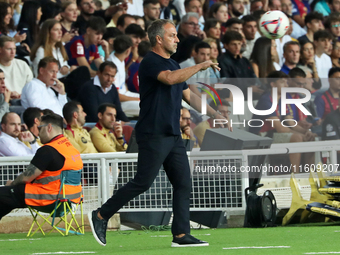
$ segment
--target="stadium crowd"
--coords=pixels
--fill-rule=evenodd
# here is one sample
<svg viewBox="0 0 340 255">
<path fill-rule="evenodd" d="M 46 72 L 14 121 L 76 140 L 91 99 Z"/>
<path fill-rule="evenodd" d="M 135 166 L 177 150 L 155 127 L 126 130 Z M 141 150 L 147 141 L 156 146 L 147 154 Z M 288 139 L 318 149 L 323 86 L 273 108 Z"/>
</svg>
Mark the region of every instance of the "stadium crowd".
<svg viewBox="0 0 340 255">
<path fill-rule="evenodd" d="M 272 105 L 272 91 L 276 87 L 279 96 L 281 87 L 300 87 L 310 91 L 313 99 L 305 105 L 313 116 L 306 116 L 294 105 L 287 105 L 287 114 L 282 117 L 279 102 L 275 112 L 267 116 L 249 116 L 255 119 L 270 119 L 279 121 L 266 122 L 262 127 L 246 129 L 255 134 L 272 137 L 276 143 L 311 141 L 318 137 L 324 140 L 340 139 L 340 113 L 338 109 L 340 94 L 340 5 L 338 0 L 143 0 L 55 0 L 0 0 L 0 117 L 1 121 L 0 156 L 20 156 L 34 154 L 41 144 L 38 135 L 41 116 L 51 111 L 63 117 L 65 122 L 65 134 L 76 148 L 82 153 L 125 151 L 133 126 L 131 122 L 139 118 L 139 87 L 138 70 L 141 62 L 151 49 L 147 29 L 155 19 L 171 19 L 177 27 L 179 41 L 177 51 L 172 57 L 183 69 L 209 60 L 219 63 L 220 71 L 211 68 L 197 73 L 187 82 L 193 92 L 201 97 L 207 88 L 196 82 L 200 81 L 211 85 L 223 81 L 228 81 L 237 86 L 246 94 L 250 86 L 253 92 L 254 108 L 267 111 Z M 180 122 L 183 139 L 191 140 L 196 148 L 202 144 L 205 131 L 213 127 L 213 118 L 203 120 L 198 112 L 183 107 Z M 262 15 L 270 10 L 280 10 L 288 16 L 290 23 L 288 31 L 282 38 L 273 40 L 261 35 L 259 22 Z M 231 92 L 222 89 L 217 90 L 223 104 L 209 100 L 210 106 L 227 118 L 231 118 L 233 99 Z M 304 156 L 308 162 L 314 160 L 312 155 L 290 154 L 291 163 L 298 166 Z M 294 127 L 282 126 L 280 120 L 297 121 Z M 296 93 L 286 97 L 296 99 L 302 96 Z"/>
</svg>

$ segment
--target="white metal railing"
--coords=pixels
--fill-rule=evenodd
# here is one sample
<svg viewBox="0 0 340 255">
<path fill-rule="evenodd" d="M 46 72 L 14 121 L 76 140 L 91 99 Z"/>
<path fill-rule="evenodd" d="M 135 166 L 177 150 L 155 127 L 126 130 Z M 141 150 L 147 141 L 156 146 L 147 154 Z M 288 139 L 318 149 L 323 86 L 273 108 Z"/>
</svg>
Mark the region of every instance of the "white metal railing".
<svg viewBox="0 0 340 255">
<path fill-rule="evenodd" d="M 340 141 L 326 141 L 322 142 L 314 142 L 279 144 L 273 144 L 270 149 L 223 151 L 200 151 L 194 150 L 188 154 L 192 175 L 192 185 L 191 210 L 223 210 L 228 211 L 241 210 L 245 209 L 244 189 L 248 186 L 248 178 L 244 173 L 228 171 L 215 172 L 197 171 L 198 166 L 202 169 L 206 169 L 210 166 L 235 166 L 237 170 L 242 166 L 248 166 L 248 156 L 261 155 L 271 155 L 304 152 L 319 152 L 323 154 L 322 156 L 327 157 L 329 164 L 336 164 L 337 152 L 340 148 Z M 137 153 L 128 154 L 123 152 L 111 153 L 85 154 L 81 155 L 84 163 L 83 179 L 84 183 L 84 208 L 85 212 L 93 209 L 101 205 L 111 196 L 113 191 L 119 188 L 133 177 L 137 168 Z M 132 200 L 120 210 L 123 211 L 167 211 L 171 209 L 172 201 L 172 188 L 166 176 L 164 171 L 161 170 L 154 183 L 148 191 Z M 7 180 L 12 179 L 25 169 L 32 157 L 0 157 L 0 185 L 4 185 Z M 10 215 L 26 215 L 28 212 L 23 209 L 18 209 L 13 211 Z"/>
</svg>

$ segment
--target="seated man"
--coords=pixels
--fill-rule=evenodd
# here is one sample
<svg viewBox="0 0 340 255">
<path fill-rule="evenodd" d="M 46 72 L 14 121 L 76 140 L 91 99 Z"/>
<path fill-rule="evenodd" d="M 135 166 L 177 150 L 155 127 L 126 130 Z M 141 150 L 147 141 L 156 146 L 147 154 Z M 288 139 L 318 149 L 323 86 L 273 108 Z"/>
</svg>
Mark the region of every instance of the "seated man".
<svg viewBox="0 0 340 255">
<path fill-rule="evenodd" d="M 81 104 L 87 114 L 86 119 L 87 122 L 98 122 L 98 117 L 97 110 L 101 104 L 106 103 L 111 103 L 116 105 L 117 115 L 117 119 L 123 121 L 128 122 L 129 120 L 125 114 L 122 110 L 117 89 L 113 84 L 117 71 L 116 65 L 112 62 L 106 61 L 101 64 L 99 68 L 97 76 L 93 79 L 84 84 L 78 94 L 78 100 Z"/>
<path fill-rule="evenodd" d="M 25 109 L 29 107 L 37 107 L 41 109 L 49 109 L 58 115 L 62 116 L 62 109 L 67 101 L 67 97 L 65 91 L 64 84 L 57 79 L 57 75 L 59 68 L 59 62 L 52 57 L 46 57 L 41 59 L 38 66 L 38 77 L 33 79 L 32 81 L 26 84 L 22 92 L 22 96 L 21 101 L 22 105 Z"/>
<path fill-rule="evenodd" d="M 43 112 L 40 108 L 34 107 L 30 107 L 26 109 L 23 114 L 23 120 L 26 125 L 29 132 L 31 132 L 34 137 L 37 141 L 37 142 L 41 147 L 43 145 L 40 140 L 39 135 L 39 130 L 38 128 L 40 124 L 41 116 L 43 116 Z"/>
<path fill-rule="evenodd" d="M 32 155 L 41 147 L 37 144 L 36 140 L 32 134 L 28 131 L 21 132 L 21 120 L 18 114 L 11 112 L 5 114 L 2 118 L 1 123 L 1 127 L 2 131 L 0 137 L 0 153 L 6 156 L 21 156 Z M 22 142 L 29 142 L 31 148 L 30 148 Z"/>
<path fill-rule="evenodd" d="M 180 125 L 181 131 L 181 135 L 184 142 L 186 142 L 188 139 L 190 142 L 191 145 L 192 143 L 193 148 L 198 148 L 198 141 L 192 130 L 191 125 L 191 115 L 188 109 L 187 109 L 183 107 L 181 110 Z"/>
<path fill-rule="evenodd" d="M 231 82 L 242 90 L 244 95 L 247 95 L 247 88 L 252 87 L 255 99 L 257 98 L 265 91 L 258 86 L 259 82 L 248 59 L 242 57 L 241 52 L 241 48 L 243 41 L 243 36 L 239 33 L 235 31 L 227 31 L 224 35 L 222 39 L 223 44 L 226 52 L 217 59 L 220 64 L 221 70 L 221 77 L 232 78 Z M 253 78 L 251 79 L 243 79 L 245 78 Z"/>
<path fill-rule="evenodd" d="M 108 60 L 113 62 L 117 67 L 116 79 L 115 79 L 114 83 L 117 88 L 119 95 L 119 99 L 121 103 L 122 108 L 125 114 L 129 116 L 139 116 L 139 94 L 128 91 L 126 87 L 126 82 L 125 59 L 129 57 L 133 44 L 132 40 L 129 36 L 125 35 L 121 35 L 116 37 L 114 41 L 114 52 L 110 56 Z"/>
<path fill-rule="evenodd" d="M 207 120 L 200 123 L 195 127 L 193 131 L 198 141 L 200 147 L 202 144 L 205 133 L 207 129 L 216 128 L 218 128 L 217 126 L 215 127 L 213 125 L 214 117 L 212 117 Z M 230 106 L 229 102 L 225 100 L 221 100 L 222 104 L 222 106 L 218 100 L 216 101 L 217 105 L 212 101 L 210 104 L 210 108 L 211 107 L 219 114 L 227 119 L 229 119 L 229 116 L 230 112 L 228 109 L 229 105 Z"/>
<path fill-rule="evenodd" d="M 210 60 L 211 46 L 207 43 L 202 41 L 195 44 L 194 49 L 193 56 L 190 58 L 181 63 L 180 62 L 180 66 L 183 70 L 183 68 L 190 67 L 203 62 Z M 191 77 L 187 82 L 189 84 L 194 84 L 199 81 L 200 82 L 209 83 L 210 74 L 210 70 L 206 69 L 198 72 Z M 197 86 L 190 86 L 190 88 L 193 92 L 199 96 L 201 96 L 201 92 L 199 90 Z"/>
<path fill-rule="evenodd" d="M 96 153 L 98 152 L 94 146 L 91 139 L 90 135 L 84 127 L 86 114 L 83 110 L 83 108 L 79 102 L 72 101 L 67 103 L 66 103 L 63 109 L 63 115 L 67 123 L 67 127 L 64 133 L 72 144 L 81 154 L 90 153 Z"/>
<path fill-rule="evenodd" d="M 66 50 L 69 58 L 68 63 L 71 67 L 72 65 L 81 66 L 86 66 L 89 70 L 91 77 L 96 76 L 96 72 L 90 66 L 93 60 L 97 68 L 98 68 L 102 61 L 98 52 L 97 45 L 101 45 L 105 53 L 105 60 L 109 55 L 109 48 L 108 44 L 105 40 L 101 40 L 106 30 L 106 25 L 103 19 L 99 17 L 91 17 L 87 24 L 86 33 L 83 35 L 73 37 L 73 39 L 64 46 Z"/>
<path fill-rule="evenodd" d="M 22 90 L 26 83 L 30 82 L 33 78 L 33 74 L 29 66 L 23 60 L 15 59 L 16 51 L 15 39 L 4 35 L 0 36 L 0 67 L 3 71 L 6 79 L 7 88 L 11 91 L 11 98 L 20 98 L 20 94 L 22 93 Z"/>
<path fill-rule="evenodd" d="M 328 114 L 334 111 L 338 108 L 338 100 L 340 96 L 340 83 L 338 79 L 340 78 L 340 68 L 338 67 L 334 67 L 329 70 L 328 78 L 329 76 L 329 88 L 327 91 L 320 95 L 315 98 L 314 103 L 316 106 L 317 113 L 320 118 L 325 119 Z"/>
<path fill-rule="evenodd" d="M 281 71 L 288 75 L 289 71 L 294 68 L 295 68 L 298 63 L 300 59 L 300 45 L 298 42 L 294 41 L 290 41 L 286 43 L 285 42 L 283 49 L 284 52 L 283 55 L 285 59 L 285 61 L 281 68 Z"/>
<path fill-rule="evenodd" d="M 99 106 L 98 111 L 98 121 L 96 125 L 90 132 L 91 138 L 98 152 L 109 152 L 124 151 L 128 148 L 125 140 L 123 136 L 123 131 L 122 126 L 120 122 L 116 121 L 116 110 L 115 105 L 106 103 Z"/>
<path fill-rule="evenodd" d="M 0 119 L 2 118 L 5 113 L 9 112 L 9 104 L 11 93 L 11 92 L 5 85 L 5 78 L 4 73 L 2 69 L 0 69 Z"/>
<path fill-rule="evenodd" d="M 261 115 L 253 115 L 252 119 L 257 119 L 262 121 L 262 123 L 253 121 L 249 131 L 252 133 L 263 136 L 272 137 L 274 143 L 285 143 L 298 142 L 313 141 L 316 135 L 299 124 L 293 127 L 286 127 L 294 125 L 282 125 L 280 121 L 285 120 L 292 119 L 294 115 L 294 110 L 287 110 L 287 116 L 281 116 L 281 102 L 280 100 L 282 87 L 287 87 L 287 81 L 288 75 L 280 71 L 273 71 L 268 75 L 267 79 L 270 90 L 261 96 L 255 109 L 260 110 L 267 110 L 271 108 L 273 104 L 272 93 L 272 88 L 277 88 L 277 107 L 275 111 L 269 115 L 265 116 Z M 293 172 L 298 172 L 302 156 L 301 153 L 291 153 L 289 156 Z M 314 156 L 310 153 L 304 153 L 305 163 L 315 163 L 310 161 L 314 161 Z M 289 109 L 290 104 L 286 105 Z"/>
<path fill-rule="evenodd" d="M 79 153 L 62 134 L 63 120 L 59 115 L 47 115 L 42 117 L 39 135 L 44 146 L 38 150 L 25 171 L 12 181 L 8 181 L 5 187 L 0 187 L 0 219 L 16 208 L 24 208 L 28 206 L 41 207 L 50 205 L 54 203 L 58 197 L 61 181 L 61 179 L 56 177 L 61 175 L 65 171 L 69 172 L 73 170 L 77 171 L 83 169 L 83 163 Z M 65 185 L 65 195 L 73 202 L 80 202 L 82 188 L 79 180 L 79 185 Z"/>
</svg>

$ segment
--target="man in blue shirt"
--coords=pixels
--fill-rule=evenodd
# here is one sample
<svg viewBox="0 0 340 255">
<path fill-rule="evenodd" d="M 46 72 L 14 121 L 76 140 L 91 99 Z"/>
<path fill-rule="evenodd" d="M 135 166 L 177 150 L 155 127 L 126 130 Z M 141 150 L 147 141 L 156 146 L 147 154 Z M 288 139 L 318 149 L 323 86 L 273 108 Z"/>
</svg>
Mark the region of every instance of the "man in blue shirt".
<svg viewBox="0 0 340 255">
<path fill-rule="evenodd" d="M 137 172 L 134 178 L 118 191 L 100 208 L 88 214 L 93 234 L 98 243 L 104 246 L 106 245 L 106 235 L 107 221 L 122 207 L 133 198 L 149 189 L 157 175 L 162 164 L 173 187 L 173 210 L 174 216 L 172 226 L 173 241 L 171 247 L 205 246 L 210 245 L 190 235 L 190 203 L 191 181 L 189 164 L 180 130 L 180 114 L 182 98 L 196 109 L 200 108 L 201 99 L 190 91 L 185 81 L 200 70 L 204 70 L 210 67 L 218 69 L 217 64 L 209 60 L 191 67 L 181 69 L 177 62 L 169 57 L 176 52 L 178 40 L 176 29 L 173 23 L 168 20 L 155 20 L 148 29 L 148 34 L 152 49 L 144 58 L 139 69 L 140 91 L 140 113 L 138 122 L 136 126 L 136 138 L 139 149 Z M 208 115 L 221 119 L 225 119 L 209 106 L 207 110 Z"/>
<path fill-rule="evenodd" d="M 290 41 L 286 43 L 285 44 L 283 48 L 284 52 L 283 55 L 285 59 L 285 61 L 280 71 L 281 71 L 288 75 L 289 71 L 295 67 L 299 61 L 300 55 L 300 45 L 298 42 L 294 41 Z"/>
</svg>

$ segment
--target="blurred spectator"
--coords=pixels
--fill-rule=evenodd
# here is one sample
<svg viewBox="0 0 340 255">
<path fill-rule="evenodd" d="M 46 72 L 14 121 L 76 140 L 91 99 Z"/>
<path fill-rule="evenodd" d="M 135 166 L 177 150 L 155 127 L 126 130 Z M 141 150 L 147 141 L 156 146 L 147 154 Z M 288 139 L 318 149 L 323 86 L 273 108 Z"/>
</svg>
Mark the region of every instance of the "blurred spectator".
<svg viewBox="0 0 340 255">
<path fill-rule="evenodd" d="M 204 31 L 206 34 L 207 38 L 211 38 L 215 40 L 217 45 L 218 45 L 219 54 L 221 54 L 220 40 L 221 36 L 221 24 L 217 19 L 213 18 L 211 19 L 207 19 L 204 26 Z"/>
<path fill-rule="evenodd" d="M 291 0 L 293 5 L 293 9 L 292 13 L 293 19 L 294 20 L 302 27 L 306 26 L 305 25 L 304 19 L 307 14 L 311 12 L 311 9 L 308 0 Z"/>
<path fill-rule="evenodd" d="M 195 148 L 199 147 L 198 145 L 198 141 L 192 130 L 191 125 L 191 115 L 188 109 L 182 107 L 181 112 L 180 120 L 181 136 L 182 137 L 184 144 L 186 140 L 190 140 L 192 142 L 193 146 L 193 148 Z"/>
<path fill-rule="evenodd" d="M 332 67 L 332 63 L 331 59 L 327 54 L 327 53 L 331 48 L 332 47 L 331 43 L 333 38 L 330 32 L 326 30 L 319 30 L 314 34 L 315 56 L 316 67 L 318 74 L 320 78 L 326 78 L 328 77 L 328 73 L 331 67 Z"/>
<path fill-rule="evenodd" d="M 100 0 L 96 0 L 94 1 L 95 3 L 95 9 L 96 11 L 103 10 L 103 5 L 101 1 Z"/>
<path fill-rule="evenodd" d="M 243 57 L 240 52 L 243 39 L 242 35 L 235 31 L 227 31 L 224 35 L 222 39 L 226 52 L 217 59 L 220 64 L 221 70 L 221 77 L 234 78 L 241 78 L 239 79 L 233 79 L 232 82 L 235 82 L 238 87 L 242 90 L 244 95 L 247 95 L 247 89 L 250 85 L 253 89 L 253 93 L 257 96 L 262 95 L 263 91 L 260 87 L 256 85 L 258 81 L 249 60 Z M 243 78 L 256 78 L 254 79 L 247 79 L 246 83 Z"/>
<path fill-rule="evenodd" d="M 36 41 L 36 42 L 32 48 L 31 54 L 31 58 L 34 76 L 36 77 L 38 74 L 38 65 L 41 59 L 45 57 L 49 56 L 53 57 L 59 61 L 59 65 L 60 69 L 57 76 L 58 79 L 65 77 L 68 73 L 77 67 L 75 66 L 71 69 L 67 62 L 68 58 L 66 51 L 61 41 L 62 37 L 62 27 L 59 21 L 53 19 L 49 19 L 44 22 L 42 26 L 40 31 L 39 36 Z"/>
<path fill-rule="evenodd" d="M 210 60 L 210 56 L 211 48 L 209 44 L 205 42 L 199 42 L 195 44 L 193 56 L 190 58 L 179 64 L 182 69 L 184 68 L 191 67 L 204 62 Z M 210 73 L 209 68 L 205 70 L 202 70 L 193 75 L 187 82 L 189 85 L 194 84 L 199 81 L 200 82 L 209 83 Z M 197 86 L 190 86 L 190 90 L 192 91 L 199 96 L 201 96 L 201 92 L 199 91 Z"/>
<path fill-rule="evenodd" d="M 99 106 L 98 111 L 98 121 L 95 127 L 89 132 L 91 136 L 93 143 L 98 151 L 99 152 L 108 152 L 125 151 L 127 148 L 127 144 L 123 136 L 123 129 L 120 121 L 116 121 L 116 110 L 115 105 L 106 103 Z"/>
<path fill-rule="evenodd" d="M 118 18 L 116 26 L 121 32 L 125 33 L 125 29 L 131 24 L 135 24 L 136 23 L 136 19 L 132 15 L 128 14 L 123 14 Z"/>
<path fill-rule="evenodd" d="M 109 61 L 105 61 L 100 65 L 97 76 L 83 85 L 78 94 L 78 99 L 87 114 L 86 119 L 87 122 L 98 122 L 97 110 L 100 105 L 104 103 L 111 103 L 116 105 L 117 115 L 117 119 L 121 120 L 126 122 L 129 121 L 125 114 L 122 110 L 118 92 L 114 84 L 115 76 L 117 72 L 117 67 L 114 63 Z"/>
<path fill-rule="evenodd" d="M 59 70 L 59 62 L 52 57 L 45 57 L 39 62 L 38 69 L 38 76 L 24 86 L 22 93 L 21 101 L 22 105 L 25 109 L 29 107 L 37 107 L 41 109 L 47 108 L 51 110 L 58 115 L 62 116 L 62 107 L 66 104 L 67 100 L 65 91 L 64 84 L 57 79 L 57 74 Z"/>
<path fill-rule="evenodd" d="M 340 0 L 328 0 L 328 4 L 331 11 L 331 13 L 340 12 Z"/>
<path fill-rule="evenodd" d="M 74 2 L 68 1 L 67 1 L 62 4 L 62 10 L 61 15 L 62 19 L 60 23 L 61 23 L 62 27 L 62 32 L 63 36 L 62 40 L 64 43 L 68 43 L 74 36 L 78 36 L 78 30 L 75 28 L 74 23 L 77 19 L 78 15 L 77 14 L 77 6 Z"/>
<path fill-rule="evenodd" d="M 86 114 L 83 109 L 80 103 L 75 101 L 72 101 L 65 104 L 63 108 L 63 115 L 67 123 L 67 126 L 65 130 L 65 134 L 71 143 L 81 154 L 94 153 L 98 152 L 93 143 L 92 142 L 91 137 L 87 130 L 83 128 L 85 121 Z"/>
<path fill-rule="evenodd" d="M 203 25 L 205 22 L 203 15 L 202 2 L 199 0 L 185 0 L 184 3 L 186 13 L 192 12 L 197 13 L 199 17 L 198 21 L 200 25 L 200 29 L 203 30 Z"/>
<path fill-rule="evenodd" d="M 319 76 L 316 68 L 315 57 L 315 53 L 314 44 L 308 41 L 303 41 L 300 46 L 301 50 L 300 55 L 300 61 L 298 65 L 298 67 L 304 66 L 308 68 L 310 71 L 314 79 L 319 79 Z"/>
<path fill-rule="evenodd" d="M 11 92 L 5 85 L 5 77 L 2 69 L 0 69 L 0 119 L 2 118 L 5 113 L 9 112 L 9 103 Z"/>
<path fill-rule="evenodd" d="M 36 140 L 39 146 L 41 146 L 43 145 L 40 140 L 39 135 L 39 128 L 38 128 L 41 123 L 41 116 L 43 116 L 43 112 L 40 108 L 34 107 L 30 107 L 26 109 L 23 114 L 23 121 L 26 125 L 29 132 L 30 131 Z"/>
<path fill-rule="evenodd" d="M 241 0 L 228 0 L 228 6 L 229 18 L 239 18 L 242 14 L 243 16 L 244 10 L 244 2 Z"/>
<path fill-rule="evenodd" d="M 333 40 L 333 44 L 331 57 L 332 63 L 332 67 L 340 67 L 340 42 L 336 40 Z"/>
<path fill-rule="evenodd" d="M 17 26 L 19 22 L 21 14 L 22 5 L 20 0 L 9 0 L 8 2 L 11 6 L 13 10 L 13 16 L 14 26 Z"/>
<path fill-rule="evenodd" d="M 128 69 L 128 78 L 126 82 L 128 90 L 132 92 L 140 93 L 139 92 L 139 84 L 138 71 L 140 63 L 143 59 L 146 54 L 151 50 L 151 46 L 150 42 L 146 41 L 142 41 L 138 46 L 138 54 L 139 56 L 137 60 L 133 63 L 132 63 Z"/>
<path fill-rule="evenodd" d="M 215 128 L 219 128 L 214 126 L 213 124 L 214 118 L 209 118 L 209 119 L 200 123 L 194 128 L 193 132 L 196 137 L 198 141 L 199 146 L 201 146 L 203 141 L 204 136 L 207 129 Z M 217 113 L 221 115 L 227 119 L 229 119 L 229 116 L 230 112 L 228 109 L 229 105 L 230 106 L 229 102 L 225 100 L 221 100 L 222 104 L 221 105 L 218 99 L 216 102 L 218 104 L 214 105 L 216 104 L 212 101 L 210 104 L 210 108 L 211 107 L 218 112 Z"/>
<path fill-rule="evenodd" d="M 299 42 L 301 43 L 306 40 L 306 41 L 313 42 L 314 40 L 314 33 L 320 30 L 323 30 L 324 28 L 322 21 L 323 22 L 323 15 L 317 12 L 311 12 L 306 15 L 304 20 L 307 28 L 307 32 L 306 35 L 304 35 L 298 38 Z"/>
<path fill-rule="evenodd" d="M 209 9 L 208 17 L 206 18 L 214 18 L 216 19 L 220 22 L 221 26 L 221 30 L 222 36 L 226 31 L 225 23 L 228 21 L 228 7 L 224 3 L 218 2 L 219 3 L 214 3 Z"/>
<path fill-rule="evenodd" d="M 160 4 L 158 0 L 144 0 L 143 3 L 144 16 L 143 17 L 145 21 L 146 29 L 151 23 L 151 22 L 157 19 L 159 19 L 160 13 Z"/>
<path fill-rule="evenodd" d="M 290 42 L 285 43 L 284 48 L 284 52 L 283 56 L 285 59 L 285 61 L 280 70 L 286 74 L 288 74 L 291 69 L 295 67 L 299 63 L 300 57 L 300 45 L 298 42 L 294 41 L 290 41 Z"/>
<path fill-rule="evenodd" d="M 61 16 L 62 9 L 60 4 L 51 1 L 47 1 L 41 6 L 42 8 L 42 15 L 39 24 L 41 25 L 45 20 L 50 19 L 54 19 L 58 21 L 60 21 L 62 17 Z"/>
<path fill-rule="evenodd" d="M 159 0 L 160 6 L 161 7 L 160 14 L 160 19 L 167 19 L 171 20 L 176 24 L 177 24 L 181 21 L 179 13 L 175 6 L 169 1 L 171 0 Z"/>
<path fill-rule="evenodd" d="M 292 38 L 288 35 L 287 34 L 282 37 L 278 39 L 275 39 L 277 53 L 278 53 L 279 62 L 278 62 L 280 66 L 282 66 L 284 62 L 284 56 L 283 58 L 284 50 L 283 52 L 284 45 L 288 42 L 292 41 Z"/>
<path fill-rule="evenodd" d="M 22 41 L 22 42 L 27 44 L 30 48 L 32 47 L 38 35 L 39 31 L 39 22 L 41 18 L 42 14 L 41 6 L 39 2 L 33 1 L 25 1 L 23 5 L 23 6 L 19 23 L 17 29 L 19 31 L 25 31 L 26 35 L 26 39 Z"/>
<path fill-rule="evenodd" d="M 252 54 L 254 45 L 256 40 L 261 36 L 259 35 L 261 34 L 257 33 L 257 23 L 255 17 L 254 17 L 251 15 L 247 15 L 242 17 L 243 22 L 243 33 L 245 37 L 246 41 L 246 51 L 242 53 L 242 56 L 248 59 L 249 59 L 251 54 Z"/>
<path fill-rule="evenodd" d="M 0 153 L 6 156 L 22 156 L 33 155 L 41 147 L 37 143 L 33 135 L 28 131 L 21 132 L 21 120 L 19 115 L 13 112 L 10 112 L 5 114 L 2 118 L 1 123 L 1 127 L 2 131 L 0 135 Z M 31 148 L 27 147 L 23 142 L 29 142 Z"/>
<path fill-rule="evenodd" d="M 20 43 L 27 38 L 25 33 L 21 34 L 19 32 L 15 33 L 15 29 L 14 22 L 12 16 L 12 8 L 10 4 L 6 2 L 0 2 L 0 36 L 4 36 L 5 35 L 13 37 L 17 43 Z"/>
<path fill-rule="evenodd" d="M 126 28 L 125 33 L 125 34 L 129 36 L 132 40 L 133 45 L 132 46 L 130 55 L 125 59 L 125 69 L 128 69 L 130 65 L 138 59 L 138 46 L 142 39 L 145 38 L 146 34 L 145 32 L 139 25 L 135 24 L 131 24 Z"/>
<path fill-rule="evenodd" d="M 338 40 L 340 39 L 340 13 L 333 13 L 328 16 L 328 17 L 325 25 L 327 29 L 329 29 L 333 36 Z"/>
<path fill-rule="evenodd" d="M 255 75 L 260 78 L 265 78 L 273 71 L 282 69 L 280 67 L 275 61 L 277 58 L 277 56 L 275 40 L 271 40 L 266 37 L 261 37 L 256 40 L 252 53 L 250 57 L 250 61 L 254 71 Z"/>
<path fill-rule="evenodd" d="M 216 42 L 217 41 L 211 38 L 207 38 L 203 40 L 203 41 L 209 44 L 211 48 L 210 55 L 210 60 L 211 60 L 215 63 L 217 63 L 217 59 L 219 55 L 218 47 Z M 210 73 L 210 78 L 218 79 L 220 78 L 220 74 L 219 70 L 211 68 L 208 69 Z"/>
<path fill-rule="evenodd" d="M 292 29 L 291 37 L 295 38 L 296 39 L 306 34 L 306 32 L 296 21 L 292 19 L 292 14 L 293 6 L 291 0 L 281 0 L 281 4 L 282 12 L 283 12 L 289 17 L 291 17 L 293 26 Z"/>
<path fill-rule="evenodd" d="M 230 18 L 225 25 L 226 27 L 226 31 L 235 31 L 241 34 L 243 38 L 242 44 L 241 47 L 241 53 L 245 52 L 247 50 L 247 46 L 245 37 L 243 31 L 243 20 L 236 18 Z M 223 36 L 222 37 L 223 39 Z"/>
<path fill-rule="evenodd" d="M 108 25 L 107 24 L 108 29 L 110 27 L 116 27 L 118 19 L 121 15 L 126 14 L 127 14 L 127 11 L 128 7 L 125 2 L 125 0 L 112 0 L 110 1 L 111 5 L 121 4 L 123 6 L 117 12 L 113 14 L 111 19 Z"/>
<path fill-rule="evenodd" d="M 11 98 L 19 98 L 23 88 L 25 84 L 29 82 L 33 79 L 33 75 L 31 70 L 27 64 L 27 63 L 21 60 L 15 58 L 16 52 L 15 39 L 7 36 L 0 36 L 0 67 L 3 71 L 5 75 L 7 87 L 11 92 Z"/>
<path fill-rule="evenodd" d="M 105 34 L 103 35 L 103 39 L 108 42 L 109 48 L 108 52 L 111 54 L 114 50 L 113 46 L 114 40 L 117 36 L 122 35 L 124 34 L 117 28 L 115 27 L 108 27 L 106 30 Z"/>
<path fill-rule="evenodd" d="M 114 47 L 115 51 L 111 54 L 108 60 L 113 62 L 117 67 L 117 72 L 114 83 L 117 88 L 119 95 L 119 99 L 122 104 L 122 108 L 126 115 L 131 116 L 139 116 L 139 94 L 137 93 L 129 92 L 126 87 L 125 59 L 130 55 L 131 49 L 133 45 L 132 41 L 130 37 L 126 35 L 121 35 L 116 38 L 114 42 Z"/>
<path fill-rule="evenodd" d="M 314 101 L 317 111 L 319 117 L 323 119 L 325 119 L 328 114 L 334 111 L 338 108 L 338 102 L 340 94 L 340 68 L 338 67 L 334 67 L 329 70 L 329 89 L 321 95 L 317 96 Z"/>
<path fill-rule="evenodd" d="M 144 31 L 146 30 L 144 18 L 143 20 L 143 17 L 135 15 L 134 17 L 136 21 L 136 24 L 140 26 Z"/>
<path fill-rule="evenodd" d="M 331 2 L 334 2 L 331 0 L 330 1 L 324 0 L 317 0 L 312 2 L 311 6 L 313 10 L 320 13 L 324 16 L 326 17 L 327 16 L 331 13 L 330 7 L 329 7 Z M 314 4 L 314 9 L 313 7 Z"/>
<path fill-rule="evenodd" d="M 102 40 L 103 35 L 106 31 L 105 23 L 103 19 L 99 17 L 91 17 L 87 23 L 86 33 L 82 36 L 75 36 L 70 42 L 65 45 L 66 50 L 69 58 L 68 63 L 71 67 L 72 65 L 81 66 L 86 66 L 89 70 L 91 77 L 95 77 L 96 73 L 90 66 L 91 63 L 94 62 L 97 68 L 98 68 L 102 61 L 98 52 L 97 44 L 100 44 L 105 52 L 105 59 L 109 56 L 108 47 L 108 43 L 104 40 Z"/>
<path fill-rule="evenodd" d="M 282 10 L 281 7 L 281 1 L 279 0 L 269 0 L 268 3 L 268 11 L 272 11 L 277 10 L 281 11 Z"/>
<path fill-rule="evenodd" d="M 182 20 L 179 26 L 178 33 L 178 35 L 177 35 L 180 41 L 180 43 L 186 38 L 191 35 L 196 36 L 201 39 L 207 38 L 204 32 L 199 28 L 198 19 L 199 18 L 197 13 L 191 12 L 183 16 Z"/>
</svg>

